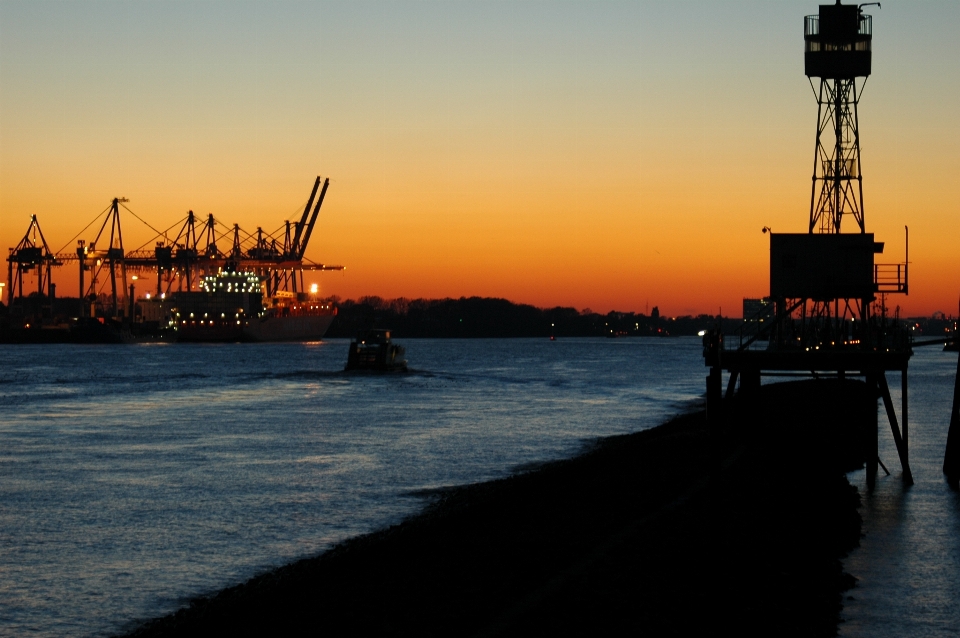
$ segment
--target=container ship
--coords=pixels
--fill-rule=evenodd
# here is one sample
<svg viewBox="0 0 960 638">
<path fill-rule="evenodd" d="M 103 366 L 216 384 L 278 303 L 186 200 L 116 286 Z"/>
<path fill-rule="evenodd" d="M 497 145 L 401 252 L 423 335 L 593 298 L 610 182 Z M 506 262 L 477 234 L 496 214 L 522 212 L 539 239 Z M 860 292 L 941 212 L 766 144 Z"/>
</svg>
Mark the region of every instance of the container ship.
<svg viewBox="0 0 960 638">
<path fill-rule="evenodd" d="M 278 290 L 268 297 L 264 295 L 260 278 L 256 273 L 223 271 L 215 275 L 204 277 L 199 291 L 173 293 L 169 299 L 154 300 L 156 314 L 166 317 L 170 336 L 178 342 L 249 342 L 316 341 L 323 337 L 336 315 L 336 309 L 331 303 L 318 299 L 316 293 L 298 293 Z"/>
</svg>

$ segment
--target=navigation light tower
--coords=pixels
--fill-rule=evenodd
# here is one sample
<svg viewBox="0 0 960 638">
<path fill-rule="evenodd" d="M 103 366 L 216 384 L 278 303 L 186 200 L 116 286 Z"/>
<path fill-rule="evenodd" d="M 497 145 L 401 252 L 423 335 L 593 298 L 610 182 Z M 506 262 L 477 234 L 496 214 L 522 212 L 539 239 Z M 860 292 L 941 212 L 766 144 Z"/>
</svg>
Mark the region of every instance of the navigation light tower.
<svg viewBox="0 0 960 638">
<path fill-rule="evenodd" d="M 856 5 L 842 5 L 838 0 L 835 5 L 819 5 L 819 15 L 806 16 L 804 28 L 805 52 L 805 70 L 818 101 L 818 119 L 809 224 L 809 233 L 840 233 L 843 215 L 852 215 L 861 233 L 865 233 L 857 106 L 864 83 L 871 72 L 872 16 L 862 14 L 863 7 L 879 3 Z M 814 85 L 814 78 L 819 78 L 819 91 Z M 864 79 L 858 89 L 857 78 Z"/>
</svg>

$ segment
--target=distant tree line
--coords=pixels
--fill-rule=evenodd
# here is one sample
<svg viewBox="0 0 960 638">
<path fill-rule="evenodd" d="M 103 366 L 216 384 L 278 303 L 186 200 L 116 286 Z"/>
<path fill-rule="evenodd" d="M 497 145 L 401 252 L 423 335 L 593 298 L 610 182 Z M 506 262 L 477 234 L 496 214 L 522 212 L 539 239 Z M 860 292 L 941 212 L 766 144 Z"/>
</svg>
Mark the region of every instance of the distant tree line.
<svg viewBox="0 0 960 638">
<path fill-rule="evenodd" d="M 340 312 L 327 333 L 327 337 L 354 337 L 361 330 L 372 328 L 389 328 L 399 337 L 422 338 L 486 337 L 491 338 L 522 337 L 623 336 L 669 336 L 696 335 L 699 331 L 716 327 L 718 319 L 710 315 L 662 317 L 655 306 L 649 316 L 642 313 L 622 312 L 596 313 L 587 308 L 581 311 L 568 307 L 543 309 L 498 298 L 464 297 L 457 299 L 398 299 L 386 300 L 379 297 L 362 297 L 357 300 L 335 300 Z M 724 331 L 735 331 L 741 323 L 739 319 L 721 319 Z"/>
<path fill-rule="evenodd" d="M 360 329 L 391 328 L 397 336 L 415 338 L 448 337 L 502 337 L 639 336 L 688 336 L 718 326 L 718 318 L 711 315 L 663 317 L 655 305 L 650 314 L 613 311 L 605 314 L 565 307 L 543 309 L 498 298 L 462 297 L 458 299 L 384 299 L 374 296 L 351 300 L 332 299 L 339 308 L 339 313 L 327 333 L 328 337 L 354 337 Z M 79 313 L 79 298 L 59 297 L 52 302 L 34 292 L 9 308 L 0 300 L 0 330 L 19 322 L 21 317 L 42 315 L 57 321 L 65 321 Z M 954 329 L 956 318 L 936 311 L 931 317 L 900 318 L 901 322 L 918 338 L 943 336 Z M 720 325 L 726 335 L 736 335 L 743 324 L 741 318 L 719 318 Z"/>
</svg>

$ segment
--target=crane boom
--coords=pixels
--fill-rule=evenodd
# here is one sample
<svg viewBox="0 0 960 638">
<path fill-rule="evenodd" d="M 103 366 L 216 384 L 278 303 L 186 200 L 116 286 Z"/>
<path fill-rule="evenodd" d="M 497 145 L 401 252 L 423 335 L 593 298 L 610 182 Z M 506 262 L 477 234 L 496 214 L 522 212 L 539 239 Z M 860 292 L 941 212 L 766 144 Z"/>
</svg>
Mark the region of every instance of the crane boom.
<svg viewBox="0 0 960 638">
<path fill-rule="evenodd" d="M 329 183 L 329 178 L 325 178 L 321 191 L 318 198 L 310 220 L 307 226 L 306 231 L 299 246 L 297 256 L 300 260 L 303 258 L 307 246 L 318 217 L 320 208 L 323 202 Z M 318 176 L 318 183 L 320 178 Z"/>
<path fill-rule="evenodd" d="M 300 221 L 296 224 L 295 233 L 291 246 L 293 255 L 302 254 L 299 250 L 299 243 L 311 209 L 315 197 L 321 181 L 321 177 L 317 176 L 316 180 Z"/>
</svg>

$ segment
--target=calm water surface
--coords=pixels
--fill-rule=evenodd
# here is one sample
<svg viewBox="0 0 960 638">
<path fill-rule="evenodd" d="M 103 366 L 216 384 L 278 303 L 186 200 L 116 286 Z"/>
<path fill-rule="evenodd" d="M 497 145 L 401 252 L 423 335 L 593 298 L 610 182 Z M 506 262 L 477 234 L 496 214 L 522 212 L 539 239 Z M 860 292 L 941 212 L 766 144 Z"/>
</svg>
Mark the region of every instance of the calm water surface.
<svg viewBox="0 0 960 638">
<path fill-rule="evenodd" d="M 391 377 L 342 374 L 347 342 L 334 340 L 318 344 L 77 346 L 0 346 L 0 633 L 7 635 L 105 635 L 128 628 L 133 621 L 176 610 L 187 598 L 243 581 L 258 572 L 321 551 L 343 539 L 396 522 L 423 506 L 419 491 L 505 476 L 519 466 L 571 455 L 593 438 L 649 428 L 700 399 L 704 378 L 699 339 L 451 340 L 405 340 L 413 373 Z"/>
</svg>

